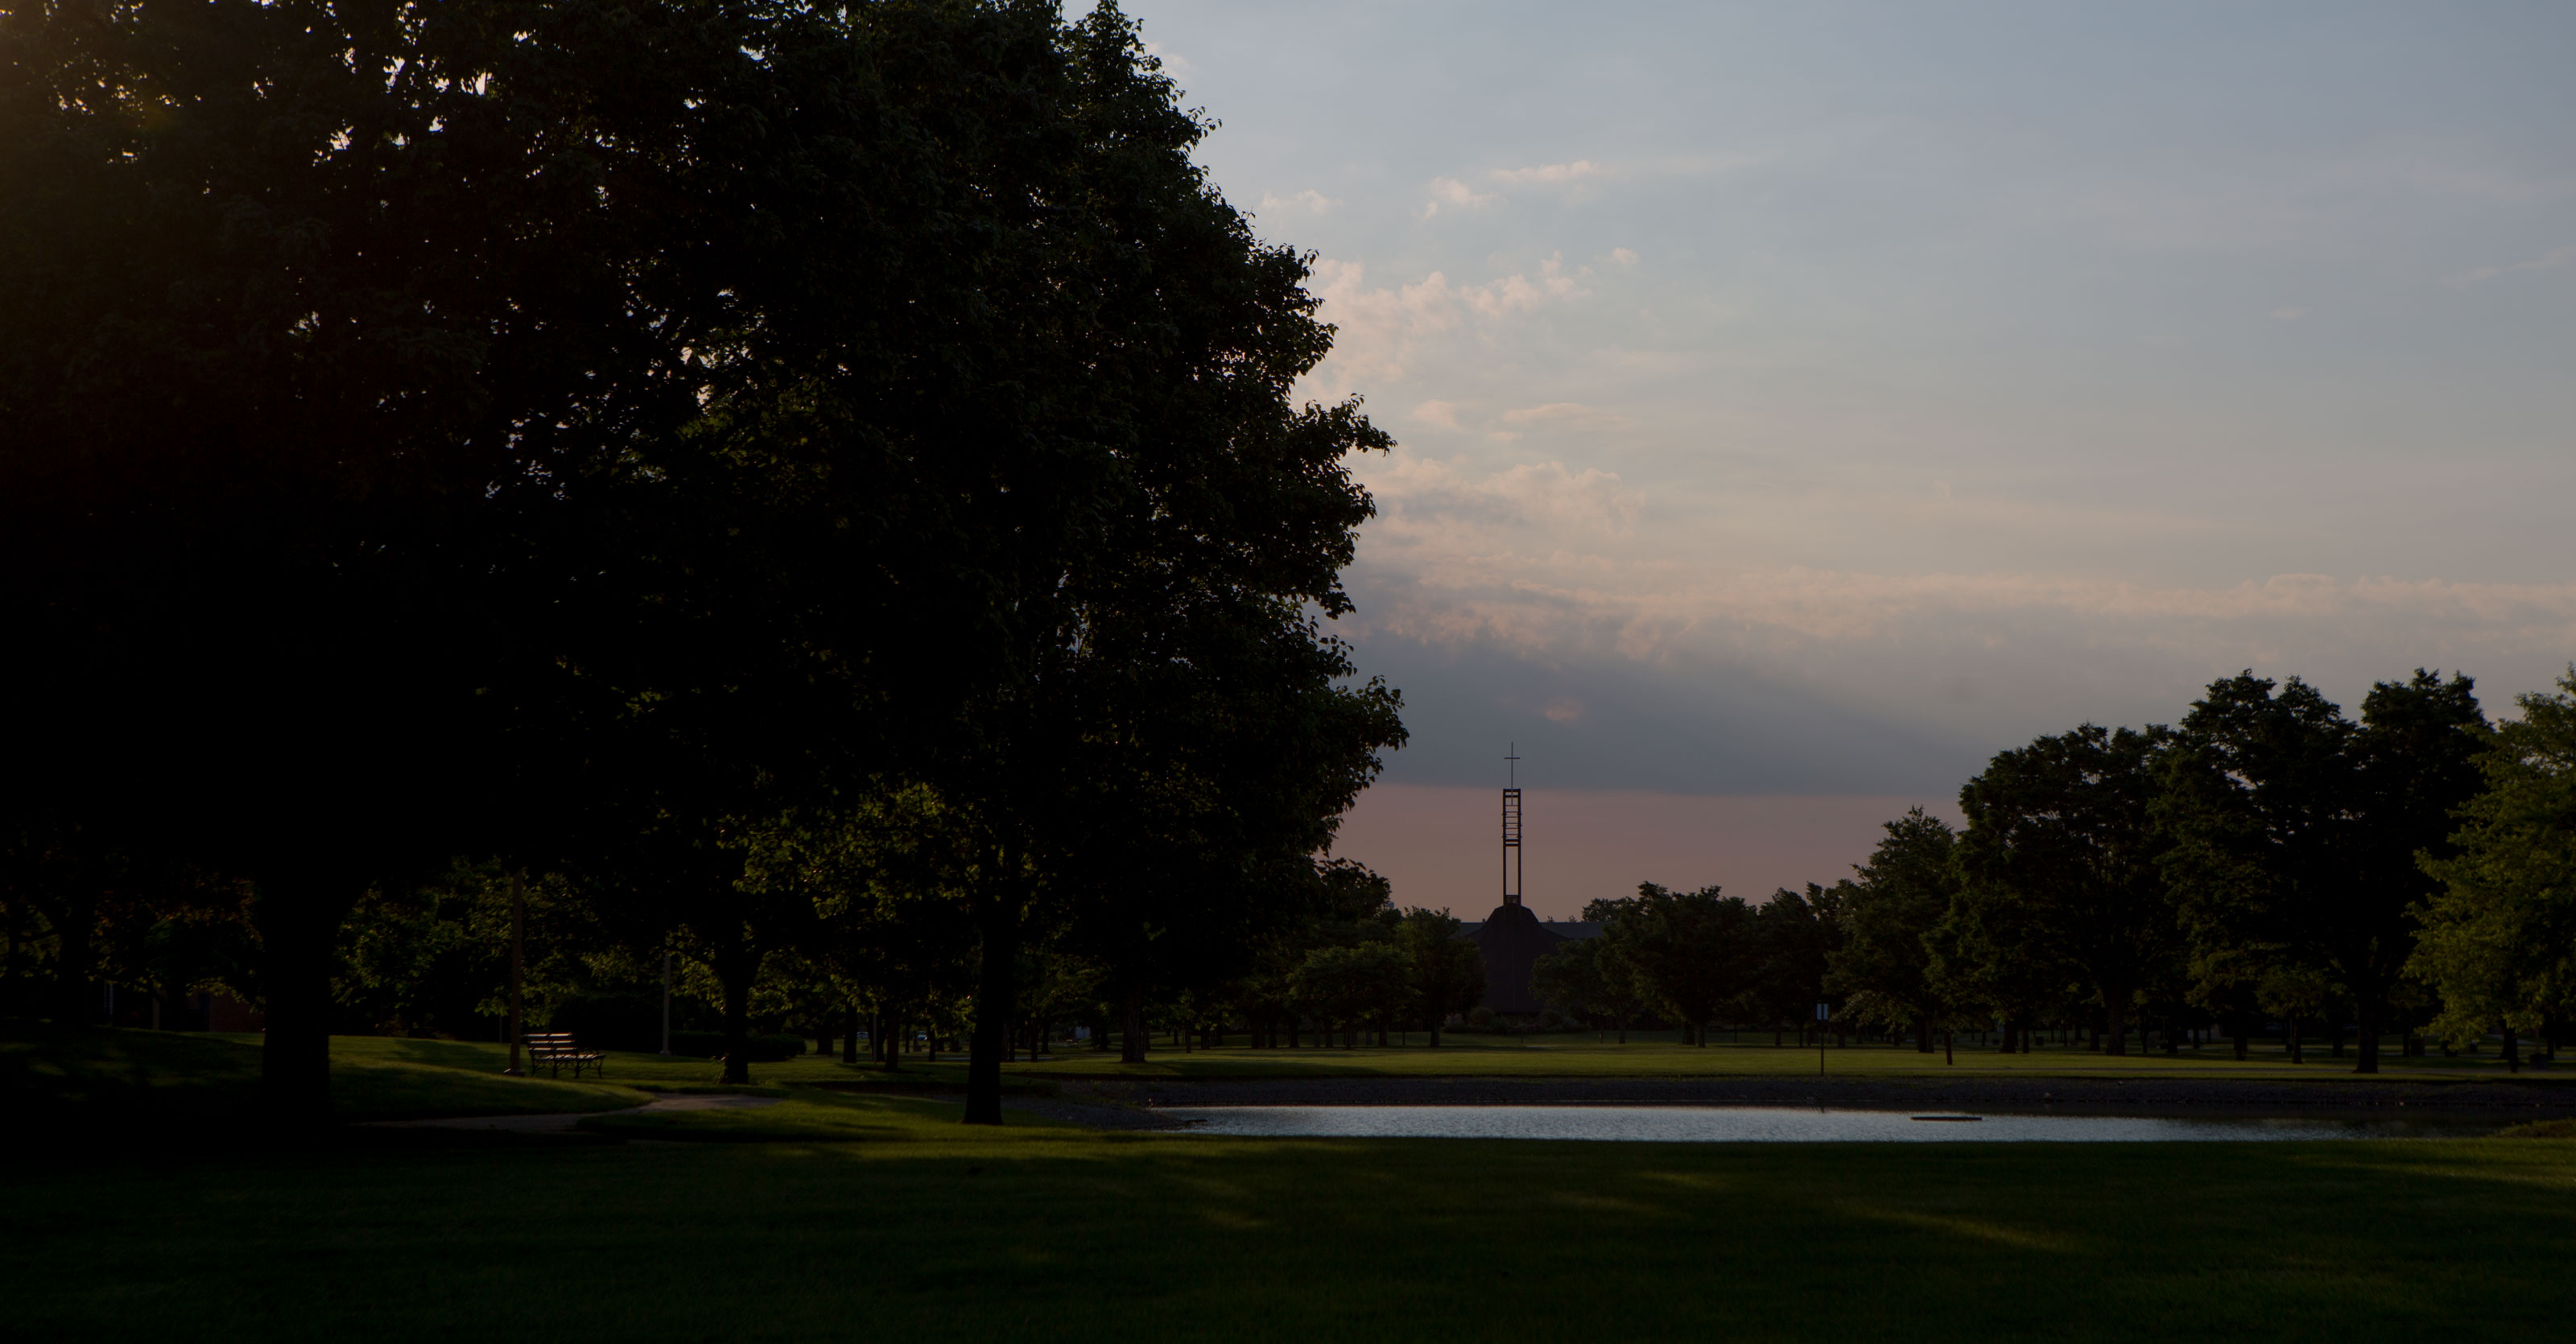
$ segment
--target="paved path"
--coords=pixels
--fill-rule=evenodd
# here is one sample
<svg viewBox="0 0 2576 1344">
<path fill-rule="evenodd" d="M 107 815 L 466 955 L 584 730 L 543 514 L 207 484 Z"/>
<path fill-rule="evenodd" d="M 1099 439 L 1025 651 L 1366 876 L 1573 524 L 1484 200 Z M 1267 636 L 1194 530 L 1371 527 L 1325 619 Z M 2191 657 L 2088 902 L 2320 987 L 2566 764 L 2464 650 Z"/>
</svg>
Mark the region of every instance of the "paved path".
<svg viewBox="0 0 2576 1344">
<path fill-rule="evenodd" d="M 415 1120 L 366 1122 L 381 1127 L 435 1128 L 544 1134 L 573 1132 L 580 1121 L 593 1116 L 624 1115 L 722 1109 L 755 1109 L 775 1105 L 781 1098 L 738 1094 L 687 1094 L 658 1099 L 643 1106 L 604 1111 L 445 1118 Z"/>
</svg>

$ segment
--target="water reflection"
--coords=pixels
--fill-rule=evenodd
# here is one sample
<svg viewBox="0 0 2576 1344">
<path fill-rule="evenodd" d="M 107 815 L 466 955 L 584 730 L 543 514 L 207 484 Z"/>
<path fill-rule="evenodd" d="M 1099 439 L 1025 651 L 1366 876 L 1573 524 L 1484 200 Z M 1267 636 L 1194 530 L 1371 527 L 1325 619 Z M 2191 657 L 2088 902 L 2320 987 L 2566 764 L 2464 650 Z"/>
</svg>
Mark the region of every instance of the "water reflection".
<svg viewBox="0 0 2576 1344">
<path fill-rule="evenodd" d="M 1169 1108 L 1161 1113 L 1193 1122 L 1198 1132 L 1238 1136 L 1491 1138 L 1673 1142 L 2027 1142 L 2249 1141 L 2452 1136 L 2492 1130 L 2493 1124 L 2378 1118 L 2161 1117 L 1725 1107 L 1568 1105 L 1496 1105 L 1488 1106 L 1313 1106 Z"/>
</svg>

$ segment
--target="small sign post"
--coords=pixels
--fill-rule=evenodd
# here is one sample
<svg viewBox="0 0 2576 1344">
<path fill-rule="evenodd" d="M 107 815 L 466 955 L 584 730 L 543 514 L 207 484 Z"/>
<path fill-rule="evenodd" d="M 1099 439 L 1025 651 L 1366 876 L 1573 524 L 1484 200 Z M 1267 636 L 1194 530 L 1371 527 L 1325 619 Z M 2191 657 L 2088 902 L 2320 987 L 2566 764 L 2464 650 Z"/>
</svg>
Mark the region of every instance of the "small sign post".
<svg viewBox="0 0 2576 1344">
<path fill-rule="evenodd" d="M 1826 1060 L 1823 1036 L 1824 1024 L 1830 1020 L 1830 1007 L 1828 1003 L 1821 1002 L 1816 1005 L 1816 1017 L 1818 1024 L 1819 1075 L 1824 1076 L 1826 1069 Z"/>
</svg>

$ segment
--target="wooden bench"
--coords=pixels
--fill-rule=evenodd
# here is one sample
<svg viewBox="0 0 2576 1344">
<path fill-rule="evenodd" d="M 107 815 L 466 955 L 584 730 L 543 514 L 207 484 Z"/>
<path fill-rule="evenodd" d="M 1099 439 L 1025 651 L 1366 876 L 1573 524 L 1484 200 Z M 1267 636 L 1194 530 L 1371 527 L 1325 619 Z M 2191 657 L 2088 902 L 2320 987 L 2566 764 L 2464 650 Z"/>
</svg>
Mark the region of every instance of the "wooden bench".
<svg viewBox="0 0 2576 1344">
<path fill-rule="evenodd" d="M 580 1050 L 570 1033 L 530 1033 L 525 1038 L 531 1069 L 537 1066 L 549 1067 L 551 1076 L 559 1078 L 562 1067 L 570 1065 L 577 1080 L 584 1066 L 591 1067 L 596 1077 L 604 1073 L 604 1056 L 601 1052 Z"/>
</svg>

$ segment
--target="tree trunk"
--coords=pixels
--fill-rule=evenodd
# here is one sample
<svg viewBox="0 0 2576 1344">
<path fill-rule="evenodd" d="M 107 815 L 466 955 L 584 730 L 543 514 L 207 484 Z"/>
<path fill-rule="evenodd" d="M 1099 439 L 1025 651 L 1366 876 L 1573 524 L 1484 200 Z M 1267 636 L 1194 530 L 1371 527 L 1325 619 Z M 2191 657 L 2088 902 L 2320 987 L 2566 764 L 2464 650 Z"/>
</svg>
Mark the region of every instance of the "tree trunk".
<svg viewBox="0 0 2576 1344">
<path fill-rule="evenodd" d="M 750 993 L 763 957 L 738 942 L 720 950 L 714 959 L 714 967 L 723 989 L 725 1054 L 721 1082 L 728 1084 L 748 1084 L 748 1006 Z"/>
<path fill-rule="evenodd" d="M 904 1029 L 899 1010 L 892 1006 L 882 1009 L 879 1014 L 883 1036 L 883 1068 L 890 1072 L 900 1070 L 904 1042 L 902 1036 Z"/>
<path fill-rule="evenodd" d="M 1932 1054 L 1934 1048 L 1930 1036 L 1931 1027 L 1929 1014 L 1918 1014 L 1915 1025 L 1918 1053 Z"/>
<path fill-rule="evenodd" d="M 2292 1064 L 2303 1064 L 2303 1056 L 2301 1022 L 2294 1016 L 2289 1023 L 2289 1034 L 2288 1043 Z"/>
<path fill-rule="evenodd" d="M 1141 987 L 1130 987 L 1122 990 L 1120 998 L 1121 1019 L 1121 1063 L 1144 1063 L 1147 1057 L 1147 1045 Z"/>
<path fill-rule="evenodd" d="M 2358 1058 L 2355 1070 L 2356 1074 L 2377 1074 L 2380 1070 L 2380 1035 L 2381 1023 L 2380 1007 L 2371 996 L 2363 995 L 2357 1003 L 2358 1031 Z"/>
<path fill-rule="evenodd" d="M 1002 1063 L 1009 1056 L 1012 1028 L 1017 1019 L 1015 974 L 1020 932 L 1021 906 L 1015 891 L 987 899 L 980 918 L 982 942 L 975 1008 L 976 1019 L 970 1047 L 964 1124 L 1000 1126 Z"/>
<path fill-rule="evenodd" d="M 2247 1061 L 2250 1056 L 2249 1030 L 2246 1024 L 2242 1012 L 2231 1016 L 2230 1027 L 2234 1058 L 2239 1061 Z"/>
<path fill-rule="evenodd" d="M 857 1063 L 857 1048 L 861 1025 L 861 1014 L 853 1007 L 845 1011 L 845 1030 L 843 1040 L 842 1063 L 853 1065 Z"/>
<path fill-rule="evenodd" d="M 2509 1072 L 2518 1073 L 2520 1069 L 2520 1059 L 2518 1038 L 2515 1030 L 2508 1025 L 2502 1029 L 2502 1043 L 2504 1059 L 2508 1066 Z"/>
<path fill-rule="evenodd" d="M 281 882 L 263 891 L 253 911 L 262 943 L 263 985 L 266 1004 L 262 1062 L 262 1087 L 265 1102 L 278 1119 L 300 1124 L 325 1122 L 329 1112 L 329 1039 L 330 977 L 337 929 L 359 893 L 354 890 L 345 898 Z"/>
<path fill-rule="evenodd" d="M 2107 1054 L 2114 1056 L 2125 1056 L 2127 1052 L 2125 1039 L 2126 1027 L 2123 1010 L 2126 1006 L 2127 994 L 2106 985 L 2104 996 L 2106 1025 L 2104 1039 L 2107 1043 Z"/>
<path fill-rule="evenodd" d="M 58 1025 L 76 1030 L 95 1023 L 100 1009 L 96 983 L 92 978 L 96 957 L 94 939 L 97 916 L 94 898 L 68 898 L 56 921 L 57 953 L 53 1016 Z"/>
</svg>

